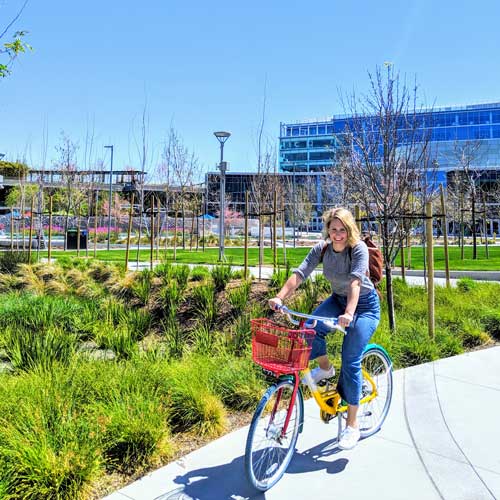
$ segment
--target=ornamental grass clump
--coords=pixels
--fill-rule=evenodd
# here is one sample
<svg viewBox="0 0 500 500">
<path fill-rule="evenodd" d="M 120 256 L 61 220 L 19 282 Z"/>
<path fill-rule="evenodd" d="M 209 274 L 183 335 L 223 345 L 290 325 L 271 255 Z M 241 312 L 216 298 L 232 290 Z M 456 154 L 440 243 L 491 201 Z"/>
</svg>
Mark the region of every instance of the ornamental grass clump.
<svg viewBox="0 0 500 500">
<path fill-rule="evenodd" d="M 238 286 L 228 291 L 226 295 L 227 300 L 231 304 L 234 309 L 234 314 L 238 315 L 242 313 L 247 305 L 249 300 L 251 287 L 251 281 L 245 281 Z"/>
<path fill-rule="evenodd" d="M 100 452 L 101 442 L 92 422 L 87 419 L 79 406 L 79 400 L 74 393 L 75 386 L 66 375 L 67 371 L 55 365 L 53 370 L 36 370 L 22 376 L 1 376 L 0 393 L 0 483 L 2 487 L 3 498 L 22 499 L 54 498 L 67 499 L 87 498 L 92 483 L 102 472 L 103 461 Z"/>
<path fill-rule="evenodd" d="M 34 331 L 26 328 L 9 326 L 1 333 L 1 343 L 5 351 L 7 357 L 15 369 L 20 370 L 29 370 L 39 366 L 47 368 L 56 362 L 69 363 L 77 350 L 78 344 L 78 339 L 77 335 L 55 326 L 51 326 L 45 329 Z"/>
<path fill-rule="evenodd" d="M 118 325 L 106 323 L 100 325 L 94 335 L 94 340 L 98 347 L 102 349 L 109 349 L 120 359 L 129 359 L 138 352 L 138 346 L 133 333 L 127 325 L 122 323 Z"/>
<path fill-rule="evenodd" d="M 251 319 L 253 316 L 249 313 L 244 313 L 239 316 L 236 319 L 226 335 L 226 348 L 228 352 L 238 357 L 244 356 L 250 352 L 251 344 Z"/>
<path fill-rule="evenodd" d="M 205 363 L 209 364 L 210 373 L 207 378 L 214 393 L 218 395 L 226 407 L 239 411 L 249 411 L 255 408 L 262 395 L 265 385 L 264 380 L 260 373 L 260 371 L 249 358 L 236 358 L 226 355 L 208 360 L 200 360 L 199 364 Z"/>
<path fill-rule="evenodd" d="M 168 424 L 169 413 L 163 401 L 152 392 L 139 390 L 138 391 L 113 394 L 109 400 L 94 407 L 94 418 L 102 433 L 103 453 L 106 467 L 111 470 L 118 470 L 123 473 L 133 473 L 162 459 L 168 459 L 173 455 L 175 448 L 172 441 Z"/>
<path fill-rule="evenodd" d="M 210 275 L 210 273 L 207 267 L 201 266 L 196 266 L 191 270 L 190 279 L 193 282 L 206 280 Z"/>
<path fill-rule="evenodd" d="M 210 272 L 216 292 L 220 292 L 225 289 L 226 286 L 230 280 L 232 276 L 232 268 L 230 265 L 218 264 L 211 268 Z"/>
<path fill-rule="evenodd" d="M 169 366 L 168 377 L 170 388 L 168 404 L 169 408 L 169 422 L 174 432 L 192 432 L 201 436 L 218 436 L 226 429 L 226 411 L 220 399 L 210 389 L 209 382 L 195 367 L 195 363 L 188 358 L 181 363 L 176 361 Z"/>
<path fill-rule="evenodd" d="M 36 296 L 24 293 L 20 294 L 13 293 L 3 296 L 0 302 L 0 330 L 9 326 L 15 327 L 22 327 L 33 332 L 37 332 L 48 328 L 54 326 L 68 332 L 77 334 L 86 333 L 85 325 L 81 325 L 81 318 L 87 307 L 86 303 L 78 299 L 67 297 L 66 298 L 49 296 Z"/>
<path fill-rule="evenodd" d="M 218 311 L 216 305 L 216 289 L 214 285 L 210 283 L 206 284 L 200 285 L 193 289 L 191 299 L 194 311 L 196 316 L 207 328 L 211 329 L 214 325 L 218 315 Z"/>
<path fill-rule="evenodd" d="M 17 273 L 20 264 L 30 264 L 34 259 L 34 255 L 27 252 L 21 251 L 14 252 L 0 252 L 0 273 L 6 273 L 13 274 Z"/>
</svg>

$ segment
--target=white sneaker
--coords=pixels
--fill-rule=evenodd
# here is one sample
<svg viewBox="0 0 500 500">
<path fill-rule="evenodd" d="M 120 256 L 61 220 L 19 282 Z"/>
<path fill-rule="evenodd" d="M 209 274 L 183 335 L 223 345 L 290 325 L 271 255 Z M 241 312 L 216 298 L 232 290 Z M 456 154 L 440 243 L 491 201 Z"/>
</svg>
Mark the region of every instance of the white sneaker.
<svg viewBox="0 0 500 500">
<path fill-rule="evenodd" d="M 343 450 L 349 450 L 355 447 L 358 442 L 360 438 L 360 432 L 359 428 L 355 428 L 348 426 L 342 431 L 339 441 L 338 447 Z"/>
<path fill-rule="evenodd" d="M 333 377 L 335 374 L 335 370 L 333 365 L 331 365 L 329 369 L 325 370 L 319 367 L 319 366 L 311 370 L 311 376 L 316 384 L 322 380 L 325 379 Z M 301 383 L 305 383 L 305 379 L 303 378 Z"/>
</svg>

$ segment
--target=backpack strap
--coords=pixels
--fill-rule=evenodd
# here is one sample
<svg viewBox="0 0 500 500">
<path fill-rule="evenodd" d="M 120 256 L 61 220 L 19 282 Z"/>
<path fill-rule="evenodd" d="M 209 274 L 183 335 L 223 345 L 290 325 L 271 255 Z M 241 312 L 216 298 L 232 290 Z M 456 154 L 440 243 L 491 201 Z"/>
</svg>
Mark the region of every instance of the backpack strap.
<svg viewBox="0 0 500 500">
<path fill-rule="evenodd" d="M 319 263 L 322 263 L 329 244 L 327 241 L 325 241 L 322 249 L 321 252 Z"/>
</svg>

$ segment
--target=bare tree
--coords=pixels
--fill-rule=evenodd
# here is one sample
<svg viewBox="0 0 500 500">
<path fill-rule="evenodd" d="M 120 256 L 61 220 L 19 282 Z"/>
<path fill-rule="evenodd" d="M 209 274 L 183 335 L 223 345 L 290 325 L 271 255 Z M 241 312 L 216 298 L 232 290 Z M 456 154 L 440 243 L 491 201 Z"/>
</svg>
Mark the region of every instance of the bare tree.
<svg viewBox="0 0 500 500">
<path fill-rule="evenodd" d="M 200 163 L 195 153 L 191 151 L 186 147 L 177 131 L 171 126 L 169 133 L 168 140 L 165 146 L 163 154 L 164 161 L 163 166 L 163 170 L 168 176 L 169 182 L 176 187 L 177 202 L 176 204 L 180 209 L 182 220 L 182 245 L 185 249 L 185 239 L 186 213 L 188 201 L 192 196 L 194 185 L 200 173 Z"/>
<path fill-rule="evenodd" d="M 64 132 L 61 132 L 61 143 L 56 147 L 59 157 L 56 163 L 57 168 L 60 170 L 64 185 L 64 190 L 60 193 L 60 197 L 59 201 L 64 208 L 65 213 L 64 224 L 64 235 L 66 235 L 68 228 L 70 215 L 75 214 L 76 208 L 81 204 L 83 194 L 79 188 L 79 177 L 76 160 L 76 153 L 78 149 L 78 145 L 71 140 Z M 64 243 L 64 250 L 67 250 L 67 239 L 65 236 Z"/>
<path fill-rule="evenodd" d="M 265 134 L 265 124 L 266 116 L 267 96 L 266 92 L 267 82 L 265 82 L 261 116 L 257 134 L 256 148 L 257 156 L 257 171 L 252 180 L 251 185 L 250 202 L 251 210 L 258 215 L 259 221 L 259 280 L 261 277 L 261 267 L 264 261 L 264 235 L 265 217 L 272 217 L 274 206 L 274 193 L 282 193 L 283 186 L 277 174 L 277 157 L 275 144 L 273 140 Z M 274 241 L 273 236 L 270 241 Z"/>
<path fill-rule="evenodd" d="M 449 160 L 457 167 L 452 173 L 448 193 L 451 204 L 458 208 L 458 215 L 460 222 L 460 242 L 462 250 L 462 259 L 463 257 L 464 233 L 464 223 L 470 220 L 470 228 L 473 240 L 473 259 L 477 259 L 477 203 L 482 201 L 482 191 L 479 182 L 481 174 L 480 170 L 474 168 L 484 152 L 481 146 L 481 140 L 475 140 L 455 141 Z"/>
<path fill-rule="evenodd" d="M 389 63 L 384 74 L 378 66 L 374 74 L 369 73 L 370 89 L 369 93 L 361 98 L 353 94 L 343 101 L 348 113 L 352 118 L 348 120 L 344 141 L 343 165 L 345 182 L 361 201 L 369 217 L 376 219 L 380 223 L 386 279 L 389 325 L 392 331 L 396 330 L 392 278 L 392 266 L 398 251 L 401 237 L 400 224 L 402 213 L 407 206 L 410 198 L 424 182 L 429 166 L 429 137 L 425 133 L 419 118 L 422 116 L 417 108 L 417 85 L 409 87 Z"/>
</svg>

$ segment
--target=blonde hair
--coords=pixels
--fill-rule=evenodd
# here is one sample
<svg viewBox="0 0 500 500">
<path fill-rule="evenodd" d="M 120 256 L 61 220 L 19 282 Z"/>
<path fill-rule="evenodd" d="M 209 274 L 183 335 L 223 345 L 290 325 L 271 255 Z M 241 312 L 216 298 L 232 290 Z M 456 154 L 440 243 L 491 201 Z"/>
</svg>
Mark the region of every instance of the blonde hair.
<svg viewBox="0 0 500 500">
<path fill-rule="evenodd" d="M 348 238 L 347 239 L 347 243 L 350 247 L 354 247 L 360 240 L 360 232 L 352 213 L 348 210 L 341 207 L 337 207 L 329 210 L 323 214 L 323 220 L 324 224 L 323 229 L 323 235 L 325 240 L 328 240 L 329 236 L 328 230 L 331 222 L 335 219 L 338 219 L 343 225 L 347 231 Z"/>
</svg>

